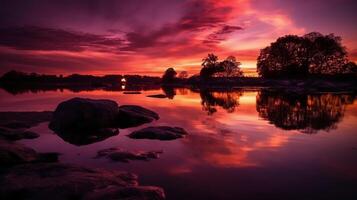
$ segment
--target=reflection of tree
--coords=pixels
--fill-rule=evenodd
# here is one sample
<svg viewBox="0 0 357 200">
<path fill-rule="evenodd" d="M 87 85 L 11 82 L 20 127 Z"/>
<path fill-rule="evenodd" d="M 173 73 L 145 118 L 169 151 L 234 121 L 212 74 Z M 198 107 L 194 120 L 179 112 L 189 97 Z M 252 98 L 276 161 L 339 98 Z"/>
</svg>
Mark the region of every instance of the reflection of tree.
<svg viewBox="0 0 357 200">
<path fill-rule="evenodd" d="M 219 92 L 213 92 L 205 90 L 201 90 L 200 92 L 201 100 L 202 107 L 205 112 L 206 110 L 208 114 L 211 115 L 217 111 L 216 107 L 218 106 L 224 109 L 228 112 L 230 113 L 235 111 L 236 107 L 239 106 L 239 98 L 242 94 L 242 92 L 241 91 Z"/>
<path fill-rule="evenodd" d="M 164 86 L 163 84 L 162 89 L 164 93 L 167 97 L 167 98 L 172 99 L 173 99 L 176 94 L 175 89 L 172 87 L 165 85 Z"/>
<path fill-rule="evenodd" d="M 256 108 L 259 113 L 259 116 L 269 121 L 278 127 L 287 130 L 301 130 L 306 133 L 315 133 L 319 130 L 328 130 L 336 128 L 336 124 L 342 119 L 345 111 L 346 105 L 354 103 L 354 94 L 335 94 L 331 93 L 319 94 L 292 94 L 284 92 L 275 92 L 263 90 L 258 93 L 256 100 Z"/>
</svg>

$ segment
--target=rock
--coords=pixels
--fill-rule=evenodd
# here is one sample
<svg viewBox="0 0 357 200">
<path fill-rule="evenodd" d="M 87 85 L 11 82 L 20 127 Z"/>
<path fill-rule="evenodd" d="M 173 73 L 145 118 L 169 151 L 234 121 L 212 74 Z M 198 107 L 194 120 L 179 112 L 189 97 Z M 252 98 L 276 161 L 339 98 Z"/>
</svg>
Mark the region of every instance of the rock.
<svg viewBox="0 0 357 200">
<path fill-rule="evenodd" d="M 136 186 L 132 187 L 126 187 L 122 188 L 116 187 L 108 187 L 104 189 L 95 191 L 90 193 L 83 198 L 83 199 L 88 200 L 104 200 L 102 199 L 111 200 L 115 200 L 120 198 L 118 197 L 129 200 L 129 199 L 138 200 L 161 200 L 165 199 L 165 194 L 163 189 L 159 187 L 151 186 Z"/>
<path fill-rule="evenodd" d="M 137 139 L 148 139 L 167 140 L 173 140 L 179 138 L 181 138 L 188 134 L 183 128 L 176 127 L 162 126 L 157 126 L 155 127 L 149 127 L 141 129 L 142 130 L 135 131 L 128 135 L 130 138 Z"/>
<path fill-rule="evenodd" d="M 113 127 L 116 121 L 117 116 L 118 112 L 118 105 L 115 101 L 109 100 L 99 100 L 80 98 L 73 98 L 59 104 L 56 109 L 50 122 L 49 127 L 56 132 L 61 132 L 71 130 L 96 130 L 96 129 Z"/>
<path fill-rule="evenodd" d="M 165 199 L 164 191 L 161 188 L 153 187 L 138 186 L 137 177 L 136 175 L 129 173 L 114 171 L 94 169 L 65 164 L 53 163 L 40 163 L 38 164 L 31 164 L 19 166 L 8 169 L 4 175 L 0 177 L 0 196 L 3 199 L 34 199 L 45 200 L 49 199 L 53 200 L 72 199 L 128 199 Z"/>
<path fill-rule="evenodd" d="M 17 144 L 17 143 L 0 140 L 0 166 L 9 166 L 27 163 L 40 162 L 56 162 L 58 159 L 58 154 L 56 153 L 37 153 L 36 151 L 21 144 Z"/>
<path fill-rule="evenodd" d="M 30 131 L 26 131 L 22 133 L 24 139 L 34 139 L 39 137 L 41 136 L 37 133 Z"/>
<path fill-rule="evenodd" d="M 139 91 L 127 91 L 123 92 L 123 94 L 141 94 L 141 92 Z"/>
<path fill-rule="evenodd" d="M 13 129 L 18 129 L 29 128 L 35 126 L 41 122 L 50 121 L 50 120 L 52 116 L 52 112 L 46 111 L 42 112 L 0 112 L 0 126 Z"/>
<path fill-rule="evenodd" d="M 151 159 L 155 159 L 159 158 L 159 154 L 163 153 L 161 152 L 163 151 L 158 151 L 138 152 L 132 152 L 120 149 L 114 148 L 108 148 L 110 149 L 106 149 L 98 151 L 97 154 L 96 158 L 105 157 L 106 157 L 114 161 L 125 162 L 129 162 L 129 160 L 142 160 L 147 161 Z"/>
<path fill-rule="evenodd" d="M 34 139 L 39 137 L 40 135 L 36 133 L 31 131 L 19 130 L 15 130 L 3 127 L 0 127 L 0 138 L 13 141 L 15 140 L 26 139 Z"/>
<path fill-rule="evenodd" d="M 141 125 L 145 123 L 149 123 L 155 120 L 159 120 L 159 115 L 156 113 L 148 109 L 144 108 L 140 106 L 130 105 L 119 106 L 118 123 L 119 128 L 126 128 L 133 127 Z"/>
<path fill-rule="evenodd" d="M 57 132 L 55 133 L 65 141 L 71 144 L 79 146 L 84 145 L 86 145 L 102 141 L 108 138 L 119 134 L 119 130 L 115 128 L 104 128 L 95 130 L 87 131 L 65 131 Z"/>
<path fill-rule="evenodd" d="M 164 94 L 156 94 L 154 95 L 149 95 L 146 97 L 157 98 L 166 98 L 168 97 Z"/>
<path fill-rule="evenodd" d="M 24 128 L 30 128 L 31 126 L 30 124 L 23 122 L 13 121 L 11 121 L 2 125 L 3 127 L 15 129 Z"/>
</svg>

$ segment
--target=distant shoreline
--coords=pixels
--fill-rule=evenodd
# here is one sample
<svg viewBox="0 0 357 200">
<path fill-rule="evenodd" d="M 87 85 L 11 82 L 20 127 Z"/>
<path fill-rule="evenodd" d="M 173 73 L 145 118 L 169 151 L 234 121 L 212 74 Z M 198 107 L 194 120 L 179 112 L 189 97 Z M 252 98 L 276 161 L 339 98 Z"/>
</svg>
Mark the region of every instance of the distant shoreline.
<svg viewBox="0 0 357 200">
<path fill-rule="evenodd" d="M 130 91 L 141 90 L 158 89 L 161 87 L 168 87 L 172 88 L 179 87 L 183 87 L 197 89 L 225 89 L 227 90 L 237 88 L 271 88 L 298 91 L 357 91 L 357 78 L 352 76 L 344 77 L 326 77 L 311 77 L 303 79 L 270 79 L 258 77 L 214 77 L 205 80 L 196 75 L 189 78 L 175 78 L 170 82 L 164 82 L 160 77 L 156 77 L 133 75 L 108 75 L 102 76 L 82 75 L 76 74 L 64 77 L 52 75 L 29 74 L 13 71 L 5 75 L 0 78 L 0 87 L 12 93 L 20 93 L 29 90 L 38 91 L 45 90 L 68 89 L 74 91 L 91 90 L 100 89 L 112 91 L 119 91 L 126 90 Z"/>
</svg>

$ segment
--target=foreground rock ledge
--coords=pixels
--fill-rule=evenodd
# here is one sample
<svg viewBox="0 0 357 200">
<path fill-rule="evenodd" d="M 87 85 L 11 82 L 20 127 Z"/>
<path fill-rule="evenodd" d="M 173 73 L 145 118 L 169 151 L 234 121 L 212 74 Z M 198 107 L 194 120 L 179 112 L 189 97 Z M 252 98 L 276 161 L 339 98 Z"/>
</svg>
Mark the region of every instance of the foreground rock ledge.
<svg viewBox="0 0 357 200">
<path fill-rule="evenodd" d="M 157 200 L 165 199 L 164 191 L 160 187 L 147 186 L 138 186 L 137 177 L 133 174 L 106 170 L 92 169 L 65 164 L 51 163 L 40 163 L 38 164 L 31 164 L 23 165 L 11 168 L 4 174 L 0 176 L 0 197 L 3 199 L 37 199 L 41 200 L 84 199 L 90 199 L 94 200 L 105 199 L 125 199 L 146 200 L 150 199 Z"/>
<path fill-rule="evenodd" d="M 5 167 L 28 163 L 45 162 L 56 162 L 58 159 L 58 153 L 38 153 L 34 150 L 21 144 L 16 143 L 2 140 L 0 138 L 0 168 Z"/>
<path fill-rule="evenodd" d="M 166 140 L 172 140 L 176 139 L 181 138 L 188 134 L 183 128 L 177 127 L 161 126 L 157 126 L 155 127 L 149 127 L 141 129 L 137 131 L 135 131 L 128 135 L 128 137 L 135 139 L 147 139 Z"/>
</svg>

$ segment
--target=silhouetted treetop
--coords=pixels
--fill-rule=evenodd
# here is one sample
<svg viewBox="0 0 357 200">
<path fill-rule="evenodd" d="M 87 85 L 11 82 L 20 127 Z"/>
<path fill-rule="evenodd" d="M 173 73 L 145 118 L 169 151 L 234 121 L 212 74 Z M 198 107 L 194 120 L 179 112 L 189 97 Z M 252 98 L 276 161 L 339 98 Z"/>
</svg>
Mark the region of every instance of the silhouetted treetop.
<svg viewBox="0 0 357 200">
<path fill-rule="evenodd" d="M 224 60 L 220 62 L 219 63 L 218 58 L 216 55 L 212 54 L 208 54 L 208 56 L 202 59 L 202 68 L 200 72 L 200 77 L 204 79 L 207 79 L 215 76 L 226 77 L 238 77 L 243 75 L 243 73 L 239 66 L 242 64 L 233 56 L 229 56 Z"/>
<path fill-rule="evenodd" d="M 168 68 L 165 72 L 162 78 L 162 80 L 164 83 L 168 83 L 173 82 L 177 74 L 177 72 L 172 68 Z"/>
<path fill-rule="evenodd" d="M 341 37 L 336 36 L 333 34 L 326 35 L 316 32 L 311 32 L 301 37 L 294 35 L 287 35 L 279 38 L 269 46 L 261 50 L 260 54 L 257 61 L 257 70 L 259 75 L 266 78 L 299 77 L 330 75 L 343 75 L 356 73 L 356 67 L 348 61 L 346 48 L 341 44 Z"/>
</svg>

